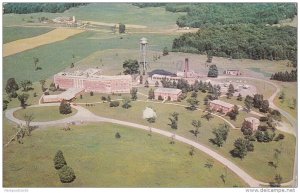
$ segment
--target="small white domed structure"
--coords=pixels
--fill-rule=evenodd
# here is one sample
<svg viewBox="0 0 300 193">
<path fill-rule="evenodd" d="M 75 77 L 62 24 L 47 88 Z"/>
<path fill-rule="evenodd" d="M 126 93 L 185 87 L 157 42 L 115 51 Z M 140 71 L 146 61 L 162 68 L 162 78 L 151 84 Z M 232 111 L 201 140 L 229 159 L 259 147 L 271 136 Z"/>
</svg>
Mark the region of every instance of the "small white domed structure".
<svg viewBox="0 0 300 193">
<path fill-rule="evenodd" d="M 146 108 L 143 112 L 143 119 L 145 119 L 154 118 L 152 117 L 156 118 L 157 116 L 155 112 L 152 108 L 146 107 Z"/>
</svg>

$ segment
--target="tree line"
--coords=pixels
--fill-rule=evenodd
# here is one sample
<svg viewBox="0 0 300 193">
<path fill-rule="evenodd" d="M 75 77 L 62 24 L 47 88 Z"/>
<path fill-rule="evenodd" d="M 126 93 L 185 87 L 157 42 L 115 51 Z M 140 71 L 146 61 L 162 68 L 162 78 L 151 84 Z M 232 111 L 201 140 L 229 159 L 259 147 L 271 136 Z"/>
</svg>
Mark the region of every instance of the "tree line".
<svg viewBox="0 0 300 193">
<path fill-rule="evenodd" d="M 297 9 L 295 3 L 134 3 L 133 5 L 143 8 L 144 7 L 165 7 L 166 11 L 175 12 L 187 12 L 187 14 L 182 16 L 178 18 L 176 22 L 179 27 L 204 27 L 210 25 L 221 25 L 242 23 L 249 24 L 277 24 L 281 20 L 285 19 L 292 18 L 297 14 Z"/>
<path fill-rule="evenodd" d="M 213 26 L 202 29 L 195 33 L 187 33 L 173 40 L 172 50 L 174 51 L 203 54 L 210 54 L 211 56 L 226 57 L 235 59 L 240 58 L 245 58 L 257 60 L 263 59 L 274 60 L 282 60 L 289 59 L 295 68 L 297 65 L 297 28 L 287 26 L 283 27 L 274 27 L 262 25 L 245 24 L 243 25 L 235 25 Z"/>
<path fill-rule="evenodd" d="M 8 3 L 4 5 L 4 14 L 14 13 L 19 14 L 35 13 L 40 12 L 60 13 L 61 13 L 73 7 L 84 6 L 82 5 L 86 5 L 89 3 Z"/>
<path fill-rule="evenodd" d="M 270 79 L 272 80 L 276 80 L 286 82 L 293 82 L 297 81 L 297 69 L 295 70 L 291 70 L 291 72 L 286 72 L 288 71 L 283 72 L 279 72 L 272 74 Z"/>
</svg>

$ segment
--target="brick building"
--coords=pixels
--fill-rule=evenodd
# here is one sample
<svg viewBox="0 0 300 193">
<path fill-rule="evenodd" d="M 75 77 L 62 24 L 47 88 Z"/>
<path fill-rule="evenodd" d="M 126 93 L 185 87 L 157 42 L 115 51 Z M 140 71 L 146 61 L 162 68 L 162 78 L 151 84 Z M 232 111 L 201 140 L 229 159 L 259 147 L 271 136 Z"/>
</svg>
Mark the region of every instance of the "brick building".
<svg viewBox="0 0 300 193">
<path fill-rule="evenodd" d="M 209 106 L 211 110 L 224 113 L 225 114 L 226 114 L 231 111 L 233 110 L 234 106 L 235 105 L 219 100 L 212 100 L 214 101 L 210 101 Z"/>
<path fill-rule="evenodd" d="M 250 129 L 251 127 L 253 131 L 256 131 L 257 130 L 259 125 L 260 125 L 260 123 L 259 119 L 258 119 L 254 117 L 248 117 L 243 120 L 246 121 L 247 121 L 250 127 Z"/>
<path fill-rule="evenodd" d="M 54 80 L 55 86 L 63 89 L 76 88 L 82 88 L 86 92 L 106 93 L 106 94 L 121 93 L 130 93 L 132 86 L 132 77 L 129 75 L 125 75 L 107 76 L 101 75 L 101 70 L 91 68 L 84 71 L 66 72 L 61 72 L 55 75 L 54 76 Z"/>
<path fill-rule="evenodd" d="M 164 88 L 160 87 L 161 88 L 157 88 L 154 92 L 155 98 L 156 99 L 158 100 L 159 96 L 161 96 L 163 100 L 167 100 L 169 97 L 171 101 L 177 101 L 179 97 L 182 93 L 183 92 L 179 89 L 168 88 Z"/>
</svg>

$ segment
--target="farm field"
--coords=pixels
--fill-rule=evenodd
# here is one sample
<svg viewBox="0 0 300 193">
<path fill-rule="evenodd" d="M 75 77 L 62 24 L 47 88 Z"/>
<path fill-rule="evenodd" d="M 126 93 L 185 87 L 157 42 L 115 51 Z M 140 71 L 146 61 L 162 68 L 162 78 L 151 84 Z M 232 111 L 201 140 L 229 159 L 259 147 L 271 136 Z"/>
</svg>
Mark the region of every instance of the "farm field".
<svg viewBox="0 0 300 193">
<path fill-rule="evenodd" d="M 48 32 L 54 29 L 52 28 L 44 28 L 22 27 L 3 27 L 3 44 L 4 44 L 21 39 L 34 37 Z"/>
<path fill-rule="evenodd" d="M 177 142 L 173 145 L 169 144 L 170 139 L 154 134 L 150 137 L 146 132 L 131 128 L 115 125 L 102 123 L 95 125 L 72 126 L 70 131 L 64 131 L 57 127 L 33 131 L 32 136 L 24 138 L 24 144 L 13 143 L 4 149 L 5 156 L 3 166 L 4 176 L 3 183 L 4 187 L 105 187 L 230 187 L 237 186 L 244 187 L 248 186 L 227 168 L 214 160 L 213 167 L 209 169 L 205 167 L 205 163 L 212 158 L 197 150 L 192 158 L 189 154 L 190 147 L 181 143 Z M 58 149 L 63 151 L 67 164 L 72 167 L 75 172 L 76 178 L 74 182 L 70 184 L 64 184 L 60 183 L 58 175 L 53 165 L 53 157 Z M 226 173 L 226 181 L 224 184 L 219 176 Z M 120 132 L 121 139 L 115 139 L 115 132 Z"/>
<path fill-rule="evenodd" d="M 220 124 L 224 124 L 224 121 L 216 117 L 209 121 L 200 117 L 202 117 L 204 113 L 200 111 L 189 111 L 183 107 L 177 107 L 167 104 L 160 103 L 160 105 L 150 102 L 132 102 L 132 107 L 128 109 L 125 109 L 121 107 L 110 108 L 107 103 L 97 104 L 93 106 L 84 107 L 88 109 L 92 112 L 98 115 L 136 123 L 166 130 L 196 141 L 201 143 L 209 147 L 233 161 L 258 180 L 268 182 L 272 180 L 275 174 L 274 168 L 268 166 L 268 162 L 273 160 L 273 149 L 278 148 L 282 148 L 285 156 L 282 155 L 280 162 L 282 164 L 276 169 L 283 177 L 283 181 L 289 181 L 292 177 L 294 158 L 293 154 L 295 150 L 295 137 L 289 134 L 284 133 L 285 138 L 282 142 L 276 142 L 264 143 L 254 142 L 255 149 L 254 152 L 250 152 L 243 160 L 231 157 L 230 152 L 233 148 L 234 140 L 243 136 L 240 130 L 230 130 L 228 138 L 224 146 L 220 148 L 213 145 L 208 140 L 213 137 L 212 130 Z M 156 111 L 157 117 L 156 122 L 150 125 L 146 120 L 142 119 L 142 112 L 147 107 L 151 107 Z M 179 112 L 178 130 L 171 129 L 169 125 L 170 121 L 168 119 L 173 112 Z M 201 120 L 202 124 L 198 138 L 197 138 L 189 131 L 194 128 L 191 124 L 193 119 L 197 120 Z M 257 170 L 257 164 L 261 165 L 259 173 Z M 283 159 L 286 155 L 290 159 Z M 276 132 L 277 134 L 283 132 Z"/>
<path fill-rule="evenodd" d="M 40 122 L 57 120 L 62 119 L 75 115 L 77 112 L 77 110 L 73 108 L 72 109 L 72 113 L 66 115 L 62 114 L 59 113 L 59 106 L 54 106 L 50 107 L 27 107 L 26 109 L 22 109 L 15 111 L 14 116 L 19 119 L 22 120 L 24 120 L 24 116 L 25 114 L 30 115 L 31 113 L 34 117 L 34 122 Z"/>
<path fill-rule="evenodd" d="M 17 40 L 3 45 L 3 57 L 9 56 L 21 52 L 35 48 L 46 44 L 50 44 L 54 42 L 61 41 L 67 38 L 72 36 L 83 32 L 83 30 L 73 29 L 63 29 L 58 28 L 47 33 L 37 36 L 29 38 Z"/>
</svg>

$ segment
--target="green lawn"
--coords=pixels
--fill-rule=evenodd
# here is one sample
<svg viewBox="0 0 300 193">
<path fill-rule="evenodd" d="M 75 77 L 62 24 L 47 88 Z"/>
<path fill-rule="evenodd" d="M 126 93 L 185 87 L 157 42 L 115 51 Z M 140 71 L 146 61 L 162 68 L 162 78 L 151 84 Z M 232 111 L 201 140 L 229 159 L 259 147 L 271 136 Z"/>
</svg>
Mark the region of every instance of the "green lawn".
<svg viewBox="0 0 300 193">
<path fill-rule="evenodd" d="M 48 32 L 54 29 L 52 28 L 44 28 L 38 27 L 40 28 L 26 27 L 3 27 L 3 44 L 17 40 L 21 39 L 28 38 L 40 35 Z"/>
<path fill-rule="evenodd" d="M 223 165 L 215 160 L 211 169 L 205 168 L 205 163 L 211 158 L 207 155 L 197 150 L 192 158 L 189 154 L 190 147 L 184 144 L 177 142 L 173 145 L 169 144 L 170 139 L 154 134 L 150 137 L 143 131 L 118 125 L 106 124 L 102 123 L 93 125 L 73 126 L 70 131 L 64 131 L 56 127 L 34 131 L 30 137 L 25 137 L 24 144 L 20 144 L 13 142 L 3 150 L 3 183 L 4 187 L 230 187 L 235 186 L 246 187 L 247 185 Z M 58 175 L 53 164 L 53 157 L 58 149 L 63 151 L 67 164 L 72 167 L 76 175 L 75 181 L 70 184 L 64 184 L 60 183 Z M 224 185 L 220 177 L 222 174 L 226 174 L 226 180 Z M 115 132 L 121 133 L 121 139 L 115 139 Z"/>
<path fill-rule="evenodd" d="M 66 118 L 76 114 L 77 112 L 77 110 L 72 108 L 72 113 L 66 115 L 62 114 L 59 113 L 59 107 L 57 106 L 51 106 L 47 107 L 28 107 L 25 109 L 21 109 L 14 112 L 14 116 L 19 119 L 24 120 L 24 116 L 25 114 L 30 115 L 28 114 L 33 114 L 34 118 L 33 122 L 34 121 L 41 121 L 41 122 L 57 120 Z"/>
<path fill-rule="evenodd" d="M 150 125 L 146 120 L 142 119 L 142 113 L 146 106 L 154 108 L 158 116 L 155 123 L 151 126 L 172 132 L 175 132 L 170 127 L 168 117 L 170 117 L 170 113 L 175 111 L 179 113 L 178 130 L 175 131 L 177 134 L 201 143 L 213 149 L 236 163 L 254 177 L 259 180 L 267 182 L 271 181 L 275 175 L 272 167 L 268 166 L 268 162 L 273 160 L 273 149 L 278 148 L 281 144 L 284 151 L 282 155 L 280 164 L 277 170 L 283 177 L 284 182 L 292 179 L 295 145 L 295 137 L 285 133 L 286 138 L 281 142 L 262 143 L 254 142 L 255 151 L 250 153 L 242 160 L 236 158 L 232 158 L 229 152 L 233 149 L 233 144 L 236 138 L 243 136 L 240 130 L 231 130 L 228 137 L 227 141 L 223 147 L 219 148 L 213 145 L 208 140 L 213 137 L 212 130 L 224 121 L 219 118 L 215 117 L 210 121 L 201 118 L 203 114 L 202 111 L 189 111 L 183 107 L 175 107 L 171 105 L 161 103 L 160 105 L 149 102 L 133 102 L 131 108 L 127 109 L 120 107 L 112 108 L 108 107 L 108 104 L 97 104 L 92 107 L 87 107 L 89 110 L 98 115 L 106 117 L 110 117 L 121 120 L 128 121 L 145 125 Z M 201 120 L 202 126 L 200 129 L 200 134 L 196 140 L 195 136 L 189 131 L 193 128 L 191 124 L 193 119 Z M 289 156 L 289 160 L 285 158 Z M 257 172 L 258 169 L 261 172 Z"/>
<path fill-rule="evenodd" d="M 292 83 L 288 82 L 282 82 L 276 81 L 275 83 L 279 85 L 281 87 L 281 91 L 283 91 L 285 94 L 285 98 L 284 100 L 280 100 L 279 97 L 281 93 L 281 92 L 276 96 L 274 100 L 274 104 L 280 108 L 287 112 L 294 117 L 297 118 L 297 104 L 295 109 L 294 110 L 292 103 L 293 99 L 297 99 L 297 83 L 295 82 Z"/>
</svg>

